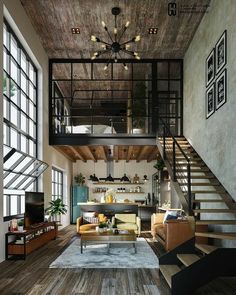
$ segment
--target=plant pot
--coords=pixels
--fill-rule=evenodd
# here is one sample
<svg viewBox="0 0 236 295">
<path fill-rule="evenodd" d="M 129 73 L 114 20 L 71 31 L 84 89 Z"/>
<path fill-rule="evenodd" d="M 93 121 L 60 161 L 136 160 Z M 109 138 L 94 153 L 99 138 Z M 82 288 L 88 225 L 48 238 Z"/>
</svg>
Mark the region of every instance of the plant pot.
<svg viewBox="0 0 236 295">
<path fill-rule="evenodd" d="M 21 232 L 25 229 L 24 228 L 23 226 L 18 226 L 18 231 Z"/>
</svg>

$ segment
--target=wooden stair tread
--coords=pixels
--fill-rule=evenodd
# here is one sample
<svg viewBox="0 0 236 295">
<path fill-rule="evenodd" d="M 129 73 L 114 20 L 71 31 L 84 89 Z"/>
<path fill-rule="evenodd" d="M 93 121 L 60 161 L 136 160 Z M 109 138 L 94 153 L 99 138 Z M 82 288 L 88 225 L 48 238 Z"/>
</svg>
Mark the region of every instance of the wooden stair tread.
<svg viewBox="0 0 236 295">
<path fill-rule="evenodd" d="M 203 252 L 203 253 L 208 254 L 209 254 L 215 250 L 218 249 L 216 246 L 204 244 L 197 244 L 199 243 L 195 244 L 195 247 Z"/>
<path fill-rule="evenodd" d="M 207 208 L 209 209 L 194 209 L 193 212 L 196 213 L 236 213 L 236 209 L 213 209 Z"/>
<path fill-rule="evenodd" d="M 202 175 L 196 176 L 192 176 L 191 174 L 191 179 L 217 179 L 212 175 L 208 175 L 200 176 Z M 187 179 L 187 176 L 178 175 L 180 176 L 176 175 L 176 178 L 179 179 Z"/>
<path fill-rule="evenodd" d="M 194 203 L 199 203 L 203 202 L 208 203 L 219 203 L 217 202 L 223 203 L 221 202 L 226 203 L 221 199 L 196 199 L 191 201 Z"/>
<path fill-rule="evenodd" d="M 200 259 L 200 257 L 195 254 L 177 254 L 177 258 L 186 266 L 188 266 L 192 264 Z"/>
<path fill-rule="evenodd" d="M 225 225 L 231 225 L 236 224 L 236 220 L 197 220 L 196 223 L 196 225 L 209 225 L 213 224 L 212 225 L 216 224 Z"/>
<path fill-rule="evenodd" d="M 191 182 L 191 186 L 220 186 L 219 182 L 218 184 L 214 183 L 216 184 L 208 183 L 195 183 Z M 188 184 L 186 183 L 179 183 L 180 186 L 185 186 Z"/>
<path fill-rule="evenodd" d="M 204 190 L 193 190 L 192 193 L 199 194 L 227 194 L 225 192 L 217 190 L 212 191 Z"/>
<path fill-rule="evenodd" d="M 206 164 L 204 163 L 195 163 L 190 165 L 192 166 L 190 167 L 206 167 Z M 187 166 L 187 162 L 185 163 L 179 163 L 177 160 L 176 167 L 179 166 Z"/>
<path fill-rule="evenodd" d="M 160 265 L 160 270 L 162 274 L 163 275 L 167 282 L 171 289 L 171 277 L 175 274 L 181 270 L 177 265 Z"/>
<path fill-rule="evenodd" d="M 205 167 L 200 168 L 202 169 L 197 169 L 193 167 L 192 168 L 194 169 L 191 169 L 191 173 L 197 173 L 195 172 L 202 173 L 210 171 L 209 168 Z M 182 169 L 177 168 L 176 171 L 177 172 L 187 172 L 187 168 L 180 168 Z"/>
<path fill-rule="evenodd" d="M 218 239 L 235 240 L 236 240 L 236 232 L 195 232 L 195 236 L 202 237 L 214 238 Z"/>
</svg>

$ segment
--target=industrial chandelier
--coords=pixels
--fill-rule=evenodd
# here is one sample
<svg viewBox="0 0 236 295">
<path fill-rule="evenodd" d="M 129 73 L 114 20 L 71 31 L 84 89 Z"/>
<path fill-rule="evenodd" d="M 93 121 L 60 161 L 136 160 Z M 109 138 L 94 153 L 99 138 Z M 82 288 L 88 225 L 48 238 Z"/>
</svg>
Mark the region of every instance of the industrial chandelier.
<svg viewBox="0 0 236 295">
<path fill-rule="evenodd" d="M 112 37 L 104 21 L 102 21 L 102 25 L 105 30 L 107 33 L 110 40 L 110 42 L 108 43 L 93 35 L 91 37 L 91 41 L 95 42 L 99 42 L 103 44 L 101 46 L 103 50 L 95 52 L 91 58 L 93 60 L 102 55 L 110 52 L 109 60 L 108 61 L 103 70 L 107 70 L 109 64 L 113 58 L 114 56 L 114 62 L 117 62 L 119 56 L 121 58 L 121 52 L 130 55 L 139 60 L 140 60 L 140 58 L 137 52 L 129 50 L 130 46 L 130 43 L 132 43 L 140 41 L 140 35 L 138 35 L 127 41 L 123 42 L 121 42 L 121 40 L 130 23 L 131 22 L 127 21 L 122 31 L 118 34 L 117 21 L 117 17 L 120 13 L 120 11 L 121 11 L 119 7 L 113 7 L 111 11 L 115 18 L 115 24 L 113 32 L 114 33 L 114 37 Z M 128 70 L 127 64 L 123 63 L 124 69 Z"/>
</svg>

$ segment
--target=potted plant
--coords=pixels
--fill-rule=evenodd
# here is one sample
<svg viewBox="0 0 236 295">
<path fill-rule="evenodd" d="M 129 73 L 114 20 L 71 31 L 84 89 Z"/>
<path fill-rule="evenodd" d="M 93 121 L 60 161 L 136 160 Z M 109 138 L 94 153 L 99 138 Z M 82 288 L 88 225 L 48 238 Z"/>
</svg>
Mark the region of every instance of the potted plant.
<svg viewBox="0 0 236 295">
<path fill-rule="evenodd" d="M 59 216 L 59 222 L 61 222 L 61 215 L 67 213 L 66 205 L 64 204 L 63 203 L 62 199 L 58 198 L 58 199 L 50 201 L 49 203 L 50 205 L 49 207 L 45 209 L 45 213 L 46 211 L 52 218 L 55 222 L 56 217 Z"/>
<path fill-rule="evenodd" d="M 107 226 L 108 225 L 104 222 L 99 222 L 98 228 L 99 232 L 104 232 Z"/>
<path fill-rule="evenodd" d="M 23 231 L 24 229 L 24 221 L 23 220 L 19 220 L 18 223 L 18 231 Z"/>
<path fill-rule="evenodd" d="M 160 158 L 159 160 L 158 158 L 154 166 L 153 167 L 159 171 L 163 170 L 165 166 L 164 161 Z"/>
<path fill-rule="evenodd" d="M 82 186 L 85 182 L 85 178 L 82 173 L 80 173 L 74 177 L 75 182 L 80 186 Z"/>
<path fill-rule="evenodd" d="M 143 133 L 144 131 L 145 124 L 146 108 L 145 103 L 147 102 L 145 101 L 146 95 L 146 87 L 144 83 L 142 82 L 138 82 L 135 87 L 134 93 L 134 97 L 132 109 L 133 127 L 133 133 Z"/>
</svg>

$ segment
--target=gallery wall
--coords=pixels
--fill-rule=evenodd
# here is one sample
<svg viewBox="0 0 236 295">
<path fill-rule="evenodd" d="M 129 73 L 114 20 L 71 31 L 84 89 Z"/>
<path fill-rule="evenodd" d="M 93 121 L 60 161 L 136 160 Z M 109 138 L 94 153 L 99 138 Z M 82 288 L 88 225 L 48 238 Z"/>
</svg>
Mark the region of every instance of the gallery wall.
<svg viewBox="0 0 236 295">
<path fill-rule="evenodd" d="M 232 0 L 225 1 L 217 0 L 211 0 L 209 9 L 202 20 L 188 49 L 184 59 L 184 134 L 204 161 L 230 194 L 236 200 L 236 132 L 236 118 L 235 114 L 236 108 L 236 60 L 235 56 L 236 38 L 235 22 L 236 8 L 236 1 Z M 205 76 L 205 64 L 208 56 L 225 30 L 227 30 L 227 64 L 223 67 L 227 69 L 227 101 L 206 120 L 206 99 L 205 95 L 207 90 Z M 202 219 L 234 219 L 234 216 L 230 214 L 222 214 L 222 216 L 211 214 L 202 214 Z M 235 231 L 235 226 L 223 226 L 219 225 L 214 228 L 215 231 Z M 226 246 L 235 246 L 235 241 L 223 241 L 221 245 Z M 210 208 L 222 208 L 221 205 L 212 203 Z M 216 81 L 220 73 L 212 80 Z"/>
</svg>

